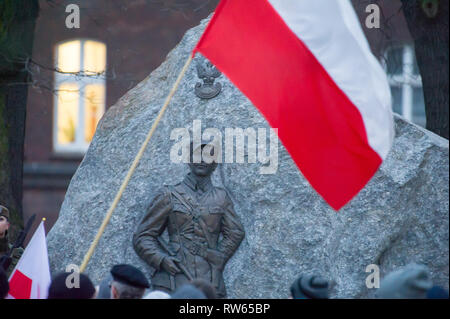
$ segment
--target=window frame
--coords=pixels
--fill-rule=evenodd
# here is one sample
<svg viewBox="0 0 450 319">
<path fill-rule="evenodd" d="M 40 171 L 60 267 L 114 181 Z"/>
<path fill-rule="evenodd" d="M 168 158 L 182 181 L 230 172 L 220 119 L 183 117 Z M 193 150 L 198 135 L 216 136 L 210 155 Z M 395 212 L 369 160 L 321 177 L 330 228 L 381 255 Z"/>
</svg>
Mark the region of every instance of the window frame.
<svg viewBox="0 0 450 319">
<path fill-rule="evenodd" d="M 59 50 L 62 45 L 69 42 L 76 41 L 80 41 L 80 56 L 79 60 L 80 70 L 78 71 L 81 75 L 65 74 L 58 72 L 54 72 L 54 84 L 55 94 L 53 94 L 53 114 L 52 137 L 53 153 L 58 156 L 81 156 L 85 154 L 91 142 L 85 142 L 85 106 L 85 86 L 92 84 L 101 84 L 104 88 L 104 100 L 102 114 L 106 111 L 106 100 L 107 90 L 106 86 L 107 58 L 108 49 L 106 43 L 98 39 L 82 37 L 84 38 L 75 38 L 62 41 L 55 44 L 54 49 L 54 63 L 55 69 L 59 70 Z M 58 142 L 58 133 L 59 89 L 61 85 L 66 83 L 68 84 L 72 83 L 78 85 L 78 119 L 75 134 L 75 142 L 67 144 L 62 144 Z M 84 58 L 85 44 L 88 40 L 100 43 L 105 46 L 105 72 L 101 75 L 82 75 L 86 70 L 84 70 Z"/>
<path fill-rule="evenodd" d="M 405 43 L 399 45 L 388 47 L 383 54 L 383 66 L 388 78 L 389 86 L 401 89 L 401 115 L 409 121 L 415 123 L 414 120 L 413 108 L 414 104 L 414 89 L 419 88 L 423 90 L 423 85 L 420 71 L 416 74 L 414 74 L 414 68 L 415 58 L 414 45 L 410 43 Z M 402 49 L 402 57 L 401 74 L 392 74 L 388 73 L 387 66 L 388 54 L 390 50 L 398 49 L 398 48 Z"/>
</svg>

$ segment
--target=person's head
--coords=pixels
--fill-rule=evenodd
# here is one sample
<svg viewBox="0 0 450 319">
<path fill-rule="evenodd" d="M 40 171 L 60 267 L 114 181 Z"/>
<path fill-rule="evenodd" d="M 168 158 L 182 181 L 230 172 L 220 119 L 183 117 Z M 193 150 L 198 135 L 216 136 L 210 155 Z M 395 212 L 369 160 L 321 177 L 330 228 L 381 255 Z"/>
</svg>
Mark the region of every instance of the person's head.
<svg viewBox="0 0 450 319">
<path fill-rule="evenodd" d="M 295 299 L 329 299 L 329 282 L 325 279 L 319 276 L 315 275 L 302 275 L 295 280 L 290 289 L 292 298 Z"/>
<path fill-rule="evenodd" d="M 171 299 L 206 299 L 206 297 L 204 293 L 200 290 L 191 284 L 185 284 L 178 289 L 171 295 Z"/>
<path fill-rule="evenodd" d="M 210 176 L 217 167 L 217 158 L 220 151 L 218 146 L 215 144 L 203 143 L 195 147 L 192 142 L 190 145 L 191 154 L 189 163 L 189 167 L 192 173 L 197 176 L 202 177 Z"/>
<path fill-rule="evenodd" d="M 426 295 L 427 299 L 449 299 L 449 294 L 447 290 L 440 286 L 433 286 L 432 288 L 428 290 Z"/>
<path fill-rule="evenodd" d="M 217 296 L 215 288 L 210 283 L 205 280 L 201 279 L 196 279 L 192 281 L 191 284 L 198 289 L 203 292 L 207 299 L 217 299 Z"/>
<path fill-rule="evenodd" d="M 155 290 L 150 292 L 143 297 L 143 299 L 169 299 L 171 298 L 169 294 L 165 292 L 157 290 Z"/>
<path fill-rule="evenodd" d="M 111 288 L 112 276 L 110 272 L 107 275 L 100 283 L 97 290 L 98 292 L 96 298 L 99 299 L 111 299 Z"/>
<path fill-rule="evenodd" d="M 0 238 L 2 238 L 7 235 L 8 230 L 10 226 L 9 219 L 9 210 L 5 207 L 1 205 L 0 206 Z"/>
<path fill-rule="evenodd" d="M 95 298 L 96 292 L 95 288 L 88 276 L 82 273 L 79 274 L 79 284 L 78 288 L 76 280 L 71 280 L 75 273 L 69 272 L 63 272 L 56 275 L 51 282 L 48 292 L 48 296 L 47 299 L 91 299 Z"/>
<path fill-rule="evenodd" d="M 120 264 L 112 267 L 111 272 L 112 277 L 111 288 L 111 299 L 141 299 L 144 294 L 146 289 L 150 287 L 150 286 L 144 274 L 140 270 L 133 266 L 125 264 Z"/>
<path fill-rule="evenodd" d="M 385 276 L 380 283 L 380 287 L 376 293 L 377 297 L 385 299 L 422 299 L 426 298 L 427 291 L 432 287 L 432 282 L 430 278 L 429 272 L 426 266 L 413 263 L 392 272 Z"/>
<path fill-rule="evenodd" d="M 4 271 L 2 267 L 0 267 L 0 299 L 5 299 L 9 291 L 9 285 L 7 275 L 5 271 Z"/>
</svg>

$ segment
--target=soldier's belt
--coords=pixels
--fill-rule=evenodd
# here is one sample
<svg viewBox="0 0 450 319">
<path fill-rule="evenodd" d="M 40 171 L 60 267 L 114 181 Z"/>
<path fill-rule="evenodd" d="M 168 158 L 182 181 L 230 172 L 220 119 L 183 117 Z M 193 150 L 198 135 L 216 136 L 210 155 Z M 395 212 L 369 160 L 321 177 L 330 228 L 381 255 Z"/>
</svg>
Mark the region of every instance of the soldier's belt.
<svg viewBox="0 0 450 319">
<path fill-rule="evenodd" d="M 205 258 L 206 258 L 208 246 L 206 242 L 202 243 L 199 243 L 191 241 L 187 241 L 183 243 L 183 245 L 191 254 Z"/>
</svg>

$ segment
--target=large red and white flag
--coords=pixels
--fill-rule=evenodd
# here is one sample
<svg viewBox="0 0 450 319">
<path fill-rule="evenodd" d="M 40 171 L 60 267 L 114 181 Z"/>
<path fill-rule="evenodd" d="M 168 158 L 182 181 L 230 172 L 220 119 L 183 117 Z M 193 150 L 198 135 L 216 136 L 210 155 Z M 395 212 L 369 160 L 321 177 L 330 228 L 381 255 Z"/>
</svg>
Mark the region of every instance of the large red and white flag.
<svg viewBox="0 0 450 319">
<path fill-rule="evenodd" d="M 387 155 L 392 143 L 394 134 L 390 91 L 386 75 L 381 66 L 371 52 L 351 3 L 346 0 L 222 0 L 193 52 L 201 52 L 238 87 L 260 111 L 272 127 L 277 128 L 279 138 L 305 177 L 316 191 L 336 210 L 340 209 L 362 189 L 374 174 Z"/>
<path fill-rule="evenodd" d="M 42 221 L 25 249 L 23 254 L 13 271 L 9 280 L 10 290 L 7 298 L 22 299 L 46 299 L 48 294 L 48 290 L 51 280 L 45 231 L 44 226 L 44 221 Z"/>
</svg>

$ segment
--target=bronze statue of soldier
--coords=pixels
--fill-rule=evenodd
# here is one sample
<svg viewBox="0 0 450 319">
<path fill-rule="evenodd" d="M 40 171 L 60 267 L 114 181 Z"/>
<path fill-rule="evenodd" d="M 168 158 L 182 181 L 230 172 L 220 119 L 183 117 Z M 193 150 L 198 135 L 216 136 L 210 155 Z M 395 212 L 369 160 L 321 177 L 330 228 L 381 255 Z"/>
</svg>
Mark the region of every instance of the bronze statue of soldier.
<svg viewBox="0 0 450 319">
<path fill-rule="evenodd" d="M 218 165 L 216 160 L 205 162 L 204 157 L 196 164 L 191 153 L 190 171 L 181 183 L 173 186 L 165 186 L 153 199 L 148 210 L 141 221 L 133 237 L 133 245 L 137 254 L 153 268 L 152 284 L 155 289 L 172 292 L 185 283 L 197 278 L 203 279 L 211 283 L 215 288 L 219 298 L 226 298 L 226 290 L 223 277 L 223 270 L 227 262 L 238 248 L 245 235 L 243 227 L 238 216 L 234 210 L 232 202 L 224 189 L 212 185 L 211 175 Z M 161 236 L 166 228 L 168 232 L 169 241 L 167 243 Z M 210 150 L 217 156 L 218 152 L 213 146 Z M 207 145 L 202 143 L 201 150 Z"/>
</svg>

